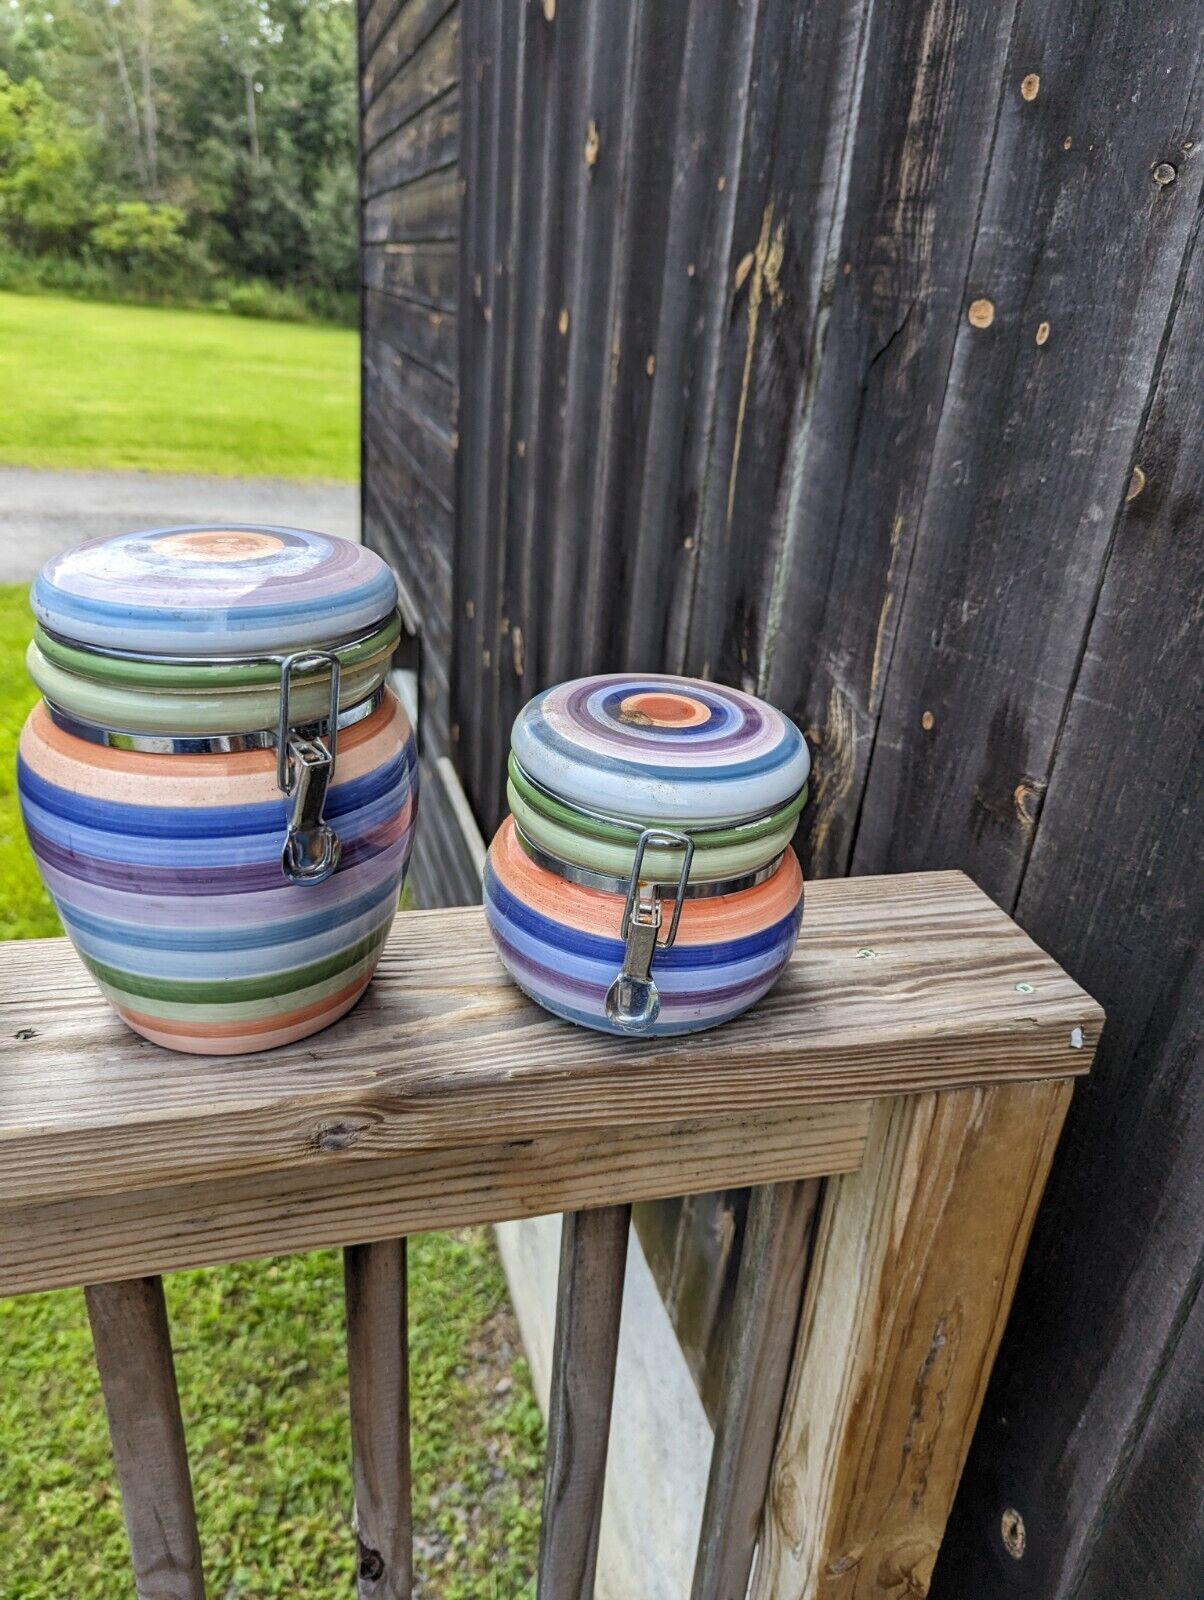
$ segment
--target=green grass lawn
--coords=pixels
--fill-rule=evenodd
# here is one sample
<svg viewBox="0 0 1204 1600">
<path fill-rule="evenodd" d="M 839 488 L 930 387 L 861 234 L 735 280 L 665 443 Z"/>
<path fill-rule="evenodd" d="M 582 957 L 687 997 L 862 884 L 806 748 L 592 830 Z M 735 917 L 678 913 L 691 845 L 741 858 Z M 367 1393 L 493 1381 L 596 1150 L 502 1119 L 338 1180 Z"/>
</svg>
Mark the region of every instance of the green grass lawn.
<svg viewBox="0 0 1204 1600">
<path fill-rule="evenodd" d="M 57 297 L 0 294 L 0 392 L 8 398 L 0 410 L 0 464 L 99 470 L 134 468 L 151 471 L 354 480 L 358 472 L 358 335 L 351 329 L 258 321 L 212 312 L 96 303 Z"/>
<path fill-rule="evenodd" d="M 354 1564 L 340 1262 L 336 1252 L 174 1275 L 167 1288 L 210 1595 L 216 1600 L 326 1600 L 351 1593 Z M 409 1257 L 415 1529 L 420 1600 L 509 1600 L 532 1596 L 542 1467 L 542 1427 L 489 1234 L 474 1231 L 414 1240 Z M 123 1528 L 81 1292 L 61 1291 L 0 1301 L 0 1600 L 117 1600 L 131 1593 Z M 6 690 L 0 715 L 0 937 L 27 937 L 60 931 L 23 837 L 16 804 L 14 770 L 16 736 L 35 695 L 22 659 L 31 626 L 24 587 L 0 587 L 0 681 Z"/>
</svg>

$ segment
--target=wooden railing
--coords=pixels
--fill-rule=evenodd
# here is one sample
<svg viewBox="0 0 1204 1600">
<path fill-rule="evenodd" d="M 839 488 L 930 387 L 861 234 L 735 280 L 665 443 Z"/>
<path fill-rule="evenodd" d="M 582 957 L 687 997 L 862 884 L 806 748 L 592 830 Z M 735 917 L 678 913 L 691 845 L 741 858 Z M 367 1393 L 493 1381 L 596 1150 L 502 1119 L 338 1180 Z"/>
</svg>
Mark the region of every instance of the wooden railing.
<svg viewBox="0 0 1204 1600">
<path fill-rule="evenodd" d="M 135 1039 L 108 1012 L 65 942 L 4 946 L 0 1081 L 0 1294 L 84 1283 L 138 1586 L 142 1600 L 201 1600 L 202 1565 L 160 1273 L 345 1242 L 346 1299 L 359 1595 L 400 1600 L 411 1592 L 405 1235 L 564 1210 L 539 1573 L 540 1600 L 581 1600 L 593 1592 L 630 1211 L 633 1200 L 754 1185 L 691 1600 L 743 1600 L 755 1558 L 755 1600 L 925 1592 L 1075 1076 L 1088 1069 L 1103 1020 L 1099 1008 L 964 877 L 949 873 L 813 884 L 799 952 L 778 989 L 751 1014 L 711 1034 L 656 1042 L 615 1041 L 558 1023 L 525 1001 L 501 974 L 476 908 L 401 916 L 374 986 L 353 1015 L 316 1039 L 241 1061 L 176 1057 Z"/>
</svg>

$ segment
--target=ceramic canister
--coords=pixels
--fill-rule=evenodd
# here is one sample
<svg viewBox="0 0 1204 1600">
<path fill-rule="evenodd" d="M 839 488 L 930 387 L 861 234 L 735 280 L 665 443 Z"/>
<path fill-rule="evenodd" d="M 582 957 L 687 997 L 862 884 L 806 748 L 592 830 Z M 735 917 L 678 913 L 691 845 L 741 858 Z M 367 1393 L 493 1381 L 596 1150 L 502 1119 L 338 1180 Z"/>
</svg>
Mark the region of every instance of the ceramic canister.
<svg viewBox="0 0 1204 1600">
<path fill-rule="evenodd" d="M 485 886 L 486 917 L 501 959 L 522 990 L 557 1015 L 606 1032 L 655 1036 L 705 1029 L 739 1014 L 768 991 L 791 956 L 801 920 L 804 882 L 790 843 L 805 799 L 810 762 L 805 740 L 790 720 L 754 696 L 707 682 L 663 675 L 621 674 L 579 679 L 550 689 L 527 704 L 513 728 L 508 789 L 510 812 L 489 849 Z"/>
<path fill-rule="evenodd" d="M 396 579 L 375 553 L 325 534 L 275 527 L 165 529 L 93 541 L 48 562 L 30 593 L 37 625 L 27 662 L 42 696 L 21 733 L 17 786 L 33 853 L 71 939 L 116 1010 L 135 1031 L 173 1049 L 201 1053 L 243 1053 L 304 1038 L 348 1011 L 369 983 L 397 905 L 413 837 L 418 792 L 414 739 L 404 710 L 384 682 L 399 632 Z"/>
</svg>

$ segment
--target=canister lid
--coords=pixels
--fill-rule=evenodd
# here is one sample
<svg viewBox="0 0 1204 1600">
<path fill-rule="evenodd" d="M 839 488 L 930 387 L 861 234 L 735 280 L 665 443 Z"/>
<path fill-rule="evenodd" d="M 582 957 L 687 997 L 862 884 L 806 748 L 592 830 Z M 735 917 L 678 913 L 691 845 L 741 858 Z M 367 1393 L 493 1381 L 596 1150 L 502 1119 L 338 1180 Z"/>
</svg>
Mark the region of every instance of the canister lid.
<svg viewBox="0 0 1204 1600">
<path fill-rule="evenodd" d="M 209 527 L 177 527 L 121 534 L 88 542 L 51 559 L 34 581 L 30 601 L 41 626 L 62 638 L 97 647 L 143 653 L 192 656 L 242 656 L 324 646 L 364 631 L 388 617 L 398 603 L 396 580 L 386 563 L 369 549 L 324 533 L 282 527 L 229 525 Z"/>
<path fill-rule="evenodd" d="M 811 768 L 806 742 L 793 723 L 773 707 L 749 694 L 702 680 L 658 674 L 614 674 L 577 679 L 552 688 L 535 697 L 517 717 L 512 734 L 512 752 L 526 775 L 552 794 L 591 810 L 649 824 L 734 822 L 775 810 L 800 792 Z"/>
</svg>

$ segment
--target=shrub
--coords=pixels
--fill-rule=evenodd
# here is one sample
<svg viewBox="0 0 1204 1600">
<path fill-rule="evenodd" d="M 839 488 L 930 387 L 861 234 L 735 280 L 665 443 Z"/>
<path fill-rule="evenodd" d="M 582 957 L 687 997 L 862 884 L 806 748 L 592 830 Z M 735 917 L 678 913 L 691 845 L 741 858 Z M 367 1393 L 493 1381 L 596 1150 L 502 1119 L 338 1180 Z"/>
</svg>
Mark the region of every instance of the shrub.
<svg viewBox="0 0 1204 1600">
<path fill-rule="evenodd" d="M 305 322 L 311 320 L 309 311 L 300 296 L 290 290 L 278 288 L 262 280 L 257 279 L 233 284 L 225 288 L 223 298 L 231 313 L 243 317 L 290 322 Z"/>
<path fill-rule="evenodd" d="M 180 208 L 165 204 L 153 204 L 143 201 L 122 201 L 97 207 L 89 233 L 89 242 L 100 255 L 112 259 L 128 270 L 154 270 L 182 263 L 189 251 L 183 232 L 186 216 Z"/>
</svg>

